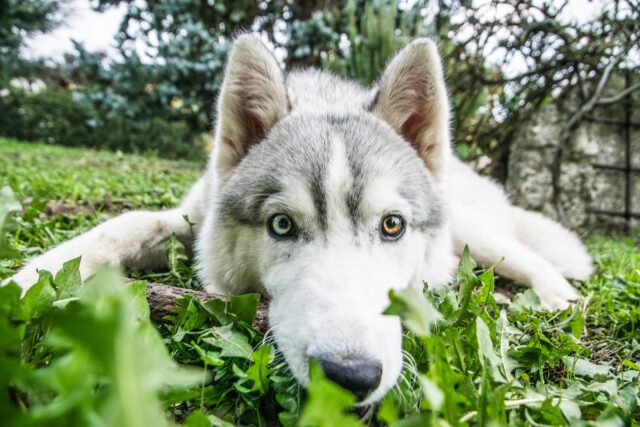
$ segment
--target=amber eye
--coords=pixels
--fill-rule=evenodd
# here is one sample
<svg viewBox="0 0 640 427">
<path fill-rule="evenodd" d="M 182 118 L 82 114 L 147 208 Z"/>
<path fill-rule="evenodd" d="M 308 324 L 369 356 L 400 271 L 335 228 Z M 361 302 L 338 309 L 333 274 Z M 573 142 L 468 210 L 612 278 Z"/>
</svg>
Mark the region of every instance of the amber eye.
<svg viewBox="0 0 640 427">
<path fill-rule="evenodd" d="M 399 239 L 402 235 L 404 231 L 405 227 L 404 219 L 398 215 L 388 215 L 383 218 L 381 224 L 381 235 L 384 240 L 393 241 Z"/>
<path fill-rule="evenodd" d="M 275 214 L 269 219 L 268 226 L 269 230 L 272 235 L 278 238 L 283 238 L 290 237 L 294 234 L 295 228 L 294 224 L 290 217 L 284 214 Z"/>
</svg>

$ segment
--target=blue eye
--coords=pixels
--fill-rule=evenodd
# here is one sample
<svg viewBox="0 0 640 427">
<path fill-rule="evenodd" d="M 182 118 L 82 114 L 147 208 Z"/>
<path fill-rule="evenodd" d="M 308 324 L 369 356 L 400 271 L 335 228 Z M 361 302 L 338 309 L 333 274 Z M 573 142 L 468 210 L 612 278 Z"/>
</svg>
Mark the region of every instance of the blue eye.
<svg viewBox="0 0 640 427">
<path fill-rule="evenodd" d="M 269 219 L 268 226 L 270 233 L 276 237 L 281 238 L 291 237 L 295 231 L 295 226 L 293 222 L 290 217 L 284 214 L 275 214 Z"/>
<path fill-rule="evenodd" d="M 382 219 L 380 227 L 381 236 L 383 240 L 390 241 L 394 241 L 399 239 L 403 235 L 405 228 L 405 224 L 404 220 L 401 216 L 397 215 L 387 215 Z"/>
</svg>

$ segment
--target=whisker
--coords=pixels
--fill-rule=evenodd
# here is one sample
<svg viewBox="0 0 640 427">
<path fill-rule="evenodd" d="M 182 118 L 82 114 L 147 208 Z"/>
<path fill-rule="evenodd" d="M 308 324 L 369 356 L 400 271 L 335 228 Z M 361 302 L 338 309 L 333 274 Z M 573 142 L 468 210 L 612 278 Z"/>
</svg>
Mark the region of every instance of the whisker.
<svg viewBox="0 0 640 427">
<path fill-rule="evenodd" d="M 390 391 L 393 396 L 395 396 L 396 400 L 400 400 L 400 403 L 404 406 L 408 406 L 408 400 L 406 396 L 402 391 L 401 388 L 400 383 L 396 383 L 394 386 Z"/>
<path fill-rule="evenodd" d="M 259 347 L 265 344 L 273 344 L 275 339 L 275 337 L 273 333 L 273 328 L 269 328 L 265 333 L 262 339 L 253 349 L 254 351 Z"/>
<path fill-rule="evenodd" d="M 374 404 L 366 404 L 368 405 L 361 406 L 357 408 L 357 412 L 359 416 L 359 420 L 363 423 L 369 424 L 373 419 L 375 412 L 376 405 Z"/>
<path fill-rule="evenodd" d="M 412 354 L 407 351 L 403 349 L 402 351 L 403 359 L 405 360 L 413 366 L 416 367 L 417 365 L 417 363 L 415 359 Z"/>
</svg>

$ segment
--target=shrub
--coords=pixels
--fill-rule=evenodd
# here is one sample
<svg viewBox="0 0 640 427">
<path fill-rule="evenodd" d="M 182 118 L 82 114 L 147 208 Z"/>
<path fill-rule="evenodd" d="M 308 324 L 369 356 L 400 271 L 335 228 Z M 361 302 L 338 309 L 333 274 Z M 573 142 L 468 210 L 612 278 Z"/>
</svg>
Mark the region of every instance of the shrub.
<svg viewBox="0 0 640 427">
<path fill-rule="evenodd" d="M 181 121 L 171 122 L 153 117 L 149 121 L 133 122 L 123 118 L 114 118 L 106 121 L 95 129 L 95 137 L 92 146 L 137 153 L 148 152 L 154 153 L 161 157 L 178 159 L 183 158 L 195 159 L 202 157 L 204 151 L 202 142 L 191 134 L 186 123 Z"/>
<path fill-rule="evenodd" d="M 73 101 L 71 93 L 57 89 L 46 89 L 41 92 L 31 94 L 18 89 L 11 89 L 8 94 L 0 99 L 0 133 L 9 137 L 26 140 L 75 146 L 89 145 L 92 137 L 91 130 L 86 123 L 87 117 L 82 108 Z"/>
<path fill-rule="evenodd" d="M 75 100 L 71 91 L 55 88 L 49 88 L 37 93 L 30 93 L 20 89 L 12 88 L 0 98 L 0 135 L 23 140 L 70 146 L 83 146 L 93 148 L 104 148 L 129 152 L 153 152 L 162 157 L 173 158 L 201 158 L 204 152 L 202 139 L 191 133 L 188 124 L 183 121 L 170 121 L 152 117 L 147 120 L 135 121 L 120 117 L 108 118 L 98 121 L 92 119 L 86 109 Z"/>
</svg>

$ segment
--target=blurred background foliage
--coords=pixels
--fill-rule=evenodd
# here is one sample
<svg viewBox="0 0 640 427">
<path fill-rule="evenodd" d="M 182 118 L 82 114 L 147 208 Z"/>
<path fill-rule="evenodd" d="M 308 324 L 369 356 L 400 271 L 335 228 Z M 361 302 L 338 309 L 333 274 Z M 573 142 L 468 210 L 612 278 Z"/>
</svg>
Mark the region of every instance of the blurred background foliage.
<svg viewBox="0 0 640 427">
<path fill-rule="evenodd" d="M 504 174 L 511 138 L 518 124 L 542 105 L 563 98 L 569 91 L 585 98 L 608 64 L 616 61 L 616 68 L 638 73 L 638 40 L 640 32 L 640 11 L 635 0 L 600 1 L 598 13 L 588 20 L 573 19 L 569 0 L 413 0 L 266 1 L 158 0 L 98 0 L 91 3 L 97 11 L 124 5 L 127 9 L 115 39 L 118 55 L 87 51 L 80 43 L 75 43 L 75 52 L 67 54 L 63 63 L 54 64 L 20 58 L 19 52 L 25 38 L 36 32 L 47 32 L 62 22 L 60 0 L 1 0 L 0 11 L 0 135 L 67 145 L 101 147 L 139 152 L 153 151 L 164 157 L 203 158 L 215 115 L 215 100 L 221 82 L 225 60 L 233 35 L 240 31 L 259 32 L 285 67 L 317 66 L 368 85 L 374 84 L 383 66 L 396 51 L 414 36 L 429 36 L 437 41 L 442 55 L 454 113 L 452 125 L 455 149 L 460 157 L 471 160 L 487 155 L 491 162 L 490 172 L 499 178 Z M 45 90 L 33 90 L 34 82 L 44 83 Z"/>
</svg>

